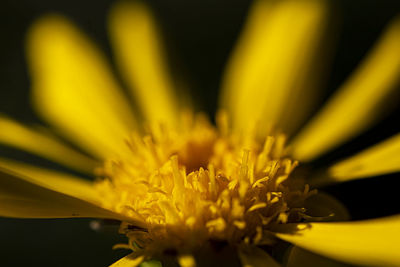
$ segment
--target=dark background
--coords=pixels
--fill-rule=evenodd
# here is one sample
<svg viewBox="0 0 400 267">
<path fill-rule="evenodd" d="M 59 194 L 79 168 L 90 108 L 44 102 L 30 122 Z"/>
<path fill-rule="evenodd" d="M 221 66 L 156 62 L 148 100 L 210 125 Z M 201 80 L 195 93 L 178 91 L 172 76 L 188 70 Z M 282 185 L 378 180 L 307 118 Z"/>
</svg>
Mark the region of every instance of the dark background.
<svg viewBox="0 0 400 267">
<path fill-rule="evenodd" d="M 223 1 L 219 0 L 153 0 L 149 2 L 154 9 L 161 24 L 170 56 L 185 78 L 193 94 L 205 110 L 211 114 L 215 111 L 220 78 L 227 58 L 241 29 L 250 1 L 238 0 Z M 0 4 L 0 113 L 5 113 L 24 122 L 41 122 L 32 111 L 29 101 L 29 83 L 24 55 L 24 35 L 27 28 L 35 18 L 48 12 L 59 12 L 72 19 L 112 58 L 105 28 L 107 12 L 113 1 L 99 0 L 95 1 L 3 0 Z M 115 233 L 117 228 L 109 227 L 100 232 L 95 232 L 88 227 L 90 220 L 86 219 L 60 220 L 32 220 L 0 219 L 0 266 L 107 266 L 124 254 L 110 249 L 120 239 Z M 324 93 L 325 99 L 338 87 L 355 68 L 382 31 L 386 23 L 400 12 L 400 0 L 339 0 L 333 1 L 337 28 L 331 35 L 336 37 L 336 41 L 330 74 L 325 82 Z M 361 219 L 400 213 L 396 181 L 399 175 L 387 175 L 381 177 L 352 182 L 325 189 L 342 200 L 349 208 L 354 219 Z M 366 146 L 377 142 L 399 131 L 399 108 L 395 107 L 378 125 L 347 144 L 345 148 L 340 148 L 315 163 L 316 166 L 323 166 L 327 162 L 352 153 Z M 0 155 L 18 156 L 19 154 L 11 149 L 0 146 Z"/>
</svg>

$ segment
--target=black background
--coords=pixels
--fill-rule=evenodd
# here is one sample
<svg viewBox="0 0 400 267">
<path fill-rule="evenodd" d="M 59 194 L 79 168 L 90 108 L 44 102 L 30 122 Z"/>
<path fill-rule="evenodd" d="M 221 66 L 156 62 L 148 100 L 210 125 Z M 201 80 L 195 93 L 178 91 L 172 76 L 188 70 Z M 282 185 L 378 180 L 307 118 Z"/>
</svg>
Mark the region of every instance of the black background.
<svg viewBox="0 0 400 267">
<path fill-rule="evenodd" d="M 205 110 L 211 114 L 215 111 L 220 78 L 226 61 L 242 26 L 250 1 L 238 0 L 225 1 L 217 0 L 172 0 L 168 1 L 153 0 L 149 3 L 154 9 L 161 24 L 170 57 L 183 75 L 193 94 Z M 105 29 L 107 13 L 112 1 L 101 0 L 93 1 L 8 0 L 0 2 L 0 111 L 24 122 L 40 122 L 33 112 L 29 102 L 29 83 L 24 55 L 24 35 L 27 28 L 36 17 L 49 12 L 58 12 L 67 16 L 77 23 L 106 53 L 112 59 L 107 34 Z M 88 227 L 90 220 L 86 219 L 60 220 L 26 220 L 0 219 L 0 266 L 106 266 L 124 254 L 110 249 L 120 239 L 115 233 L 117 228 L 107 228 L 101 232 L 95 232 Z M 333 31 L 336 41 L 331 70 L 323 90 L 325 99 L 348 77 L 378 37 L 384 27 L 400 10 L 400 0 L 340 0 L 333 1 L 337 31 Z M 397 185 L 398 175 L 387 175 L 381 177 L 352 182 L 325 189 L 341 199 L 349 208 L 355 220 L 392 214 L 400 212 Z M 322 166 L 331 160 L 350 154 L 366 146 L 377 142 L 399 131 L 399 108 L 397 107 L 376 126 L 346 145 L 315 163 Z M 17 152 L 0 146 L 0 155 L 19 156 Z"/>
</svg>

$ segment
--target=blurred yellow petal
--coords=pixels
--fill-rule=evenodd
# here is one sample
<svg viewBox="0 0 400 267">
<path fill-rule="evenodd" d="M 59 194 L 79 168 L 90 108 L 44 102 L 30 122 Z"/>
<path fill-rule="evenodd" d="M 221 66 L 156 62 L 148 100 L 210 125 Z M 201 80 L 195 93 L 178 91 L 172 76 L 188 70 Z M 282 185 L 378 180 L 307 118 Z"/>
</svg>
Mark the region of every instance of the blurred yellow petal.
<svg viewBox="0 0 400 267">
<path fill-rule="evenodd" d="M 128 255 L 127 255 L 111 265 L 108 267 L 134 267 L 138 266 L 143 262 L 144 258 L 144 256 L 137 256 L 136 253 L 132 253 Z"/>
<path fill-rule="evenodd" d="M 272 267 L 279 267 L 280 265 L 266 252 L 262 249 L 257 247 L 253 247 L 244 250 L 240 249 L 238 251 L 239 257 L 243 267 L 261 267 L 265 266 Z"/>
<path fill-rule="evenodd" d="M 96 163 L 94 160 L 76 151 L 53 136 L 49 133 L 37 128 L 28 127 L 21 124 L 4 116 L 0 115 L 0 143 L 1 143 L 18 148 L 54 161 L 75 169 L 89 173 L 92 173 Z"/>
<path fill-rule="evenodd" d="M 111 11 L 109 22 L 109 27 L 111 39 L 118 65 L 125 80 L 129 83 L 133 96 L 143 112 L 145 117 L 149 122 L 160 121 L 171 123 L 175 123 L 177 116 L 177 98 L 174 94 L 173 85 L 167 69 L 166 61 L 157 26 L 152 14 L 148 8 L 142 3 L 136 1 L 134 2 L 122 2 L 115 5 Z"/>
<path fill-rule="evenodd" d="M 90 217 L 116 219 L 127 219 L 122 216 L 100 207 L 94 204 L 74 196 L 55 191 L 38 184 L 35 180 L 14 173 L 9 170 L 4 169 L 0 166 L 0 216 L 23 218 L 58 218 L 81 217 Z"/>
<path fill-rule="evenodd" d="M 341 182 L 356 179 L 380 175 L 396 172 L 400 172 L 400 134 L 398 134 L 372 147 L 365 150 L 354 156 L 339 162 L 330 167 L 328 171 L 330 178 L 334 181 Z"/>
<path fill-rule="evenodd" d="M 390 26 L 376 46 L 354 74 L 350 78 L 339 90 L 326 105 L 306 127 L 300 133 L 295 139 L 292 144 L 294 157 L 300 160 L 307 161 L 314 159 L 316 157 L 353 137 L 371 125 L 379 116 L 384 109 L 385 101 L 396 88 L 396 83 L 398 83 L 400 78 L 400 18 L 397 18 Z"/>
<path fill-rule="evenodd" d="M 277 237 L 318 254 L 338 260 L 354 264 L 358 264 L 368 266 L 400 266 L 399 242 L 400 238 L 400 216 L 392 216 L 383 218 L 371 220 L 351 222 L 319 223 L 312 223 L 307 226 L 306 224 L 289 224 L 284 227 L 296 226 L 301 229 L 292 234 L 282 233 L 276 233 Z"/>
<path fill-rule="evenodd" d="M 8 170 L 18 175 L 25 177 L 28 181 L 47 188 L 64 194 L 71 195 L 92 203 L 100 203 L 100 196 L 91 182 L 68 174 L 33 166 L 28 164 L 0 158 L 0 168 Z"/>
<path fill-rule="evenodd" d="M 326 24 L 326 2 L 315 0 L 296 0 L 272 1 L 258 0 L 252 8 L 243 33 L 227 67 L 222 87 L 221 105 L 231 113 L 235 127 L 240 130 L 251 128 L 257 123 L 263 132 L 273 124 L 282 125 L 280 120 L 286 111 L 293 108 L 291 116 L 299 121 L 299 117 L 305 114 L 300 106 L 309 104 L 306 99 L 311 99 L 308 89 L 312 87 L 305 84 L 311 79 L 315 79 L 315 69 L 312 77 L 308 76 L 313 65 L 316 48 L 319 43 L 321 35 Z M 296 101 L 299 106 L 293 106 Z M 300 96 L 302 101 L 297 101 Z"/>
<path fill-rule="evenodd" d="M 63 134 L 94 155 L 100 158 L 108 157 L 125 149 L 124 139 L 134 127 L 134 120 L 130 109 L 119 88 L 103 55 L 78 29 L 63 17 L 55 15 L 49 15 L 36 22 L 29 31 L 27 45 L 28 61 L 32 78 L 33 88 L 33 100 L 37 111 Z"/>
<path fill-rule="evenodd" d="M 350 267 L 350 265 L 330 259 L 303 249 L 299 247 L 295 246 L 290 251 L 287 263 L 285 266 L 288 267 L 308 267 L 312 266 L 335 267 Z"/>
</svg>

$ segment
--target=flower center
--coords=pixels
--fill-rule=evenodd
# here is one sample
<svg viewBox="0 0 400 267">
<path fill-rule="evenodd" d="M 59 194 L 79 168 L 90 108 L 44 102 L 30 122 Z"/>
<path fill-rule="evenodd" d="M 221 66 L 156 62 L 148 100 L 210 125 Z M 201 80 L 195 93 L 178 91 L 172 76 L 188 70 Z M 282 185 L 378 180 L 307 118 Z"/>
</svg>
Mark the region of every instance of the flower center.
<svg viewBox="0 0 400 267">
<path fill-rule="evenodd" d="M 204 116 L 185 115 L 179 129 L 174 129 L 164 125 L 153 127 L 143 139 L 134 133 L 127 143 L 131 152 L 130 157 L 108 160 L 98 172 L 102 179 L 95 184 L 103 198 L 103 206 L 129 216 L 140 217 L 146 225 L 146 229 L 136 227 L 126 222 L 121 224 L 121 230 L 130 240 L 128 247 L 133 250 L 142 249 L 158 252 L 168 249 L 193 249 L 208 240 L 221 240 L 233 244 L 266 244 L 271 242 L 271 238 L 267 233 L 269 228 L 276 224 L 299 221 L 305 216 L 304 201 L 316 191 L 309 191 L 308 184 L 299 189 L 291 188 L 289 176 L 298 163 L 288 157 L 284 135 L 267 136 L 260 139 L 251 134 L 245 135 L 236 134 L 229 130 L 226 116 L 221 113 L 217 118 L 217 127 L 213 126 Z"/>
</svg>

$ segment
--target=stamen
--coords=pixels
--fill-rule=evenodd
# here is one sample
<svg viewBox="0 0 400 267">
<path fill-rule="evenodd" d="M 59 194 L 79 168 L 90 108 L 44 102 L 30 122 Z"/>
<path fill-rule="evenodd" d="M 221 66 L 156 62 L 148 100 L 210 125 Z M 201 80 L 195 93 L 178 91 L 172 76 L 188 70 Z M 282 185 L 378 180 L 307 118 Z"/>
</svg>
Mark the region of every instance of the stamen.
<svg viewBox="0 0 400 267">
<path fill-rule="evenodd" d="M 174 156 L 172 156 L 170 160 L 172 168 L 174 181 L 174 187 L 173 192 L 174 198 L 179 198 L 183 196 L 184 190 L 183 191 L 184 186 L 184 182 L 183 178 L 179 169 L 178 162 L 178 158 L 175 154 Z"/>
<path fill-rule="evenodd" d="M 248 164 L 250 151 L 248 150 L 244 150 L 243 153 L 242 163 L 240 168 L 239 179 L 239 195 L 242 200 L 245 196 L 247 192 L 249 185 L 247 178 L 248 172 Z"/>
<path fill-rule="evenodd" d="M 258 203 L 250 207 L 247 211 L 250 212 L 258 209 L 265 208 L 267 205 L 267 203 L 263 202 L 259 203 Z"/>
<path fill-rule="evenodd" d="M 179 255 L 178 258 L 179 265 L 182 267 L 195 267 L 196 265 L 195 260 L 192 255 Z"/>
<path fill-rule="evenodd" d="M 215 198 L 217 194 L 217 190 L 218 190 L 215 178 L 215 173 L 214 166 L 211 164 L 208 165 L 209 174 L 209 178 L 210 182 L 209 186 L 209 190 L 213 199 Z"/>
<path fill-rule="evenodd" d="M 226 226 L 225 220 L 224 219 L 220 217 L 220 218 L 213 220 L 209 221 L 206 223 L 206 227 L 210 229 L 211 231 L 222 232 L 225 230 Z"/>
</svg>

